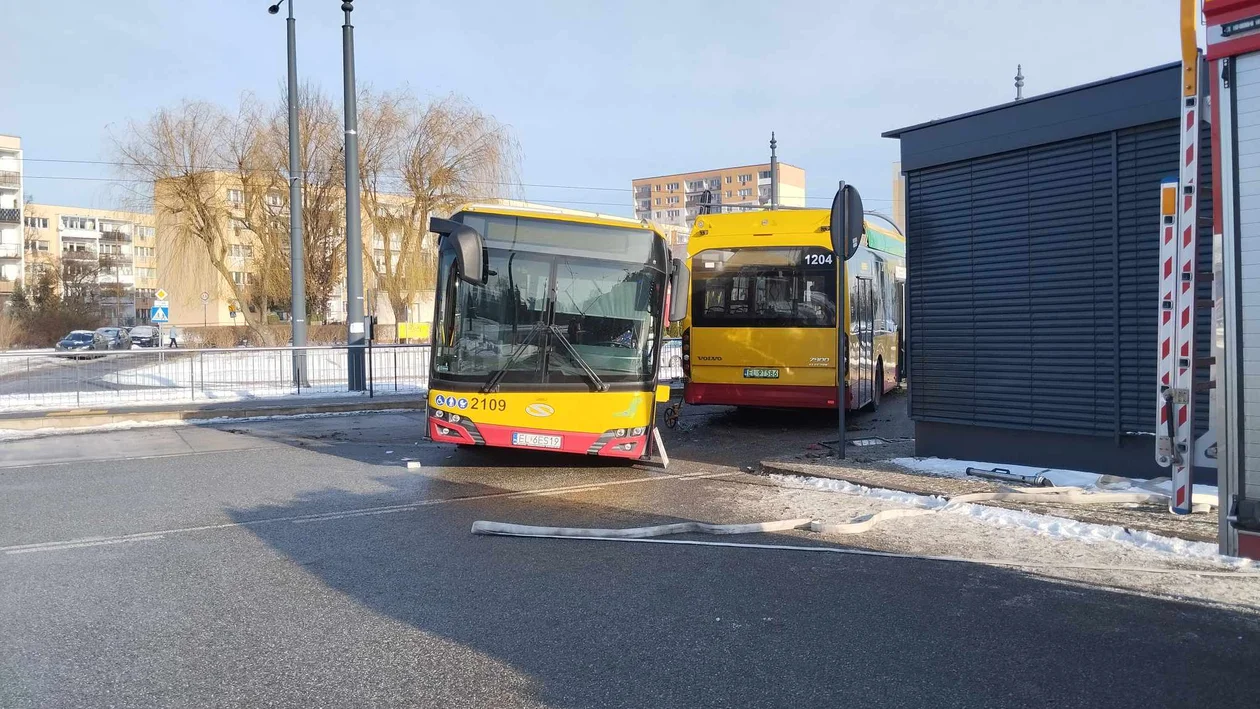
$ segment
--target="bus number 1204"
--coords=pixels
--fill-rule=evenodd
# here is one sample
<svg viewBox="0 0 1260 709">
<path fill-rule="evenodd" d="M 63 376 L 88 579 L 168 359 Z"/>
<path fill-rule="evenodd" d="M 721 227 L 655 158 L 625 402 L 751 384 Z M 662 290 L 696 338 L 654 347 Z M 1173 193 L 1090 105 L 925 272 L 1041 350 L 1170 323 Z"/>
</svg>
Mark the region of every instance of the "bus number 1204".
<svg viewBox="0 0 1260 709">
<path fill-rule="evenodd" d="M 804 255 L 804 265 L 832 265 L 834 262 L 832 253 L 813 253 Z"/>
</svg>

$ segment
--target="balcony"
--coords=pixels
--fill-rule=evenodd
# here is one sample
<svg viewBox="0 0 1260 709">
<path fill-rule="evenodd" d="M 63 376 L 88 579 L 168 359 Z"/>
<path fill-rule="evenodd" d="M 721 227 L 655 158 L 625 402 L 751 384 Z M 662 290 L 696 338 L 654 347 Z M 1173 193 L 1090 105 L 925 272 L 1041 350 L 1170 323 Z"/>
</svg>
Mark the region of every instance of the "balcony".
<svg viewBox="0 0 1260 709">
<path fill-rule="evenodd" d="M 12 188 L 16 189 L 21 187 L 21 173 L 16 171 L 0 170 L 0 188 Z"/>
<path fill-rule="evenodd" d="M 0 259 L 6 260 L 19 259 L 23 258 L 22 248 L 21 246 L 12 244 L 0 244 Z"/>
<path fill-rule="evenodd" d="M 64 260 L 81 261 L 98 260 L 98 253 L 92 250 L 67 250 L 62 251 Z"/>
<path fill-rule="evenodd" d="M 17 208 L 11 208 L 9 209 L 0 209 L 0 223 L 21 224 L 21 210 Z"/>
<path fill-rule="evenodd" d="M 110 230 L 101 232 L 101 240 L 107 242 L 127 244 L 132 243 L 132 236 L 124 232 L 113 230 Z"/>
</svg>

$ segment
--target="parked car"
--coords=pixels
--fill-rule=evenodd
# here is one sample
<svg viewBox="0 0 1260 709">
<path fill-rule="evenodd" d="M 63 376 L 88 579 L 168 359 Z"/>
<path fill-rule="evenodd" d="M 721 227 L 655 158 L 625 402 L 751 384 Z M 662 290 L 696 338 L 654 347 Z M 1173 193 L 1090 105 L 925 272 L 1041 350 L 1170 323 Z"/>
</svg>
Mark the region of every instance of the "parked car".
<svg viewBox="0 0 1260 709">
<path fill-rule="evenodd" d="M 86 353 L 108 349 L 108 341 L 99 331 L 81 330 L 75 330 L 63 337 L 55 346 L 55 350 L 59 352 L 75 353 L 74 358 L 78 359 L 82 356 L 94 356 Z"/>
<path fill-rule="evenodd" d="M 157 347 L 160 345 L 158 328 L 150 325 L 139 325 L 129 329 L 129 334 L 132 344 L 142 347 Z"/>
<path fill-rule="evenodd" d="M 96 330 L 96 332 L 104 337 L 107 343 L 107 349 L 112 350 L 131 350 L 132 340 L 125 329 L 114 327 L 104 327 Z"/>
</svg>

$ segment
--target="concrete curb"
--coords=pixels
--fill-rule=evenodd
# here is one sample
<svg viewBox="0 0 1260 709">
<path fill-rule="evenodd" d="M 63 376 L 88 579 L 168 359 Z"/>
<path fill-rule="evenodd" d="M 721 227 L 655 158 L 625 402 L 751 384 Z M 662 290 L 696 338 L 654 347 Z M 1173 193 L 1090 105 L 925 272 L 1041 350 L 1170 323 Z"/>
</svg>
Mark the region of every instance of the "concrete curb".
<svg viewBox="0 0 1260 709">
<path fill-rule="evenodd" d="M 204 406 L 146 407 L 57 411 L 31 416 L 0 417 L 0 430 L 31 431 L 45 429 L 75 429 L 122 423 L 208 420 L 222 418 L 251 418 L 374 411 L 421 409 L 425 407 L 425 398 L 416 396 L 398 397 L 387 397 L 340 399 L 287 403 L 261 401 L 255 402 L 234 402 L 230 404 L 209 404 Z"/>
</svg>

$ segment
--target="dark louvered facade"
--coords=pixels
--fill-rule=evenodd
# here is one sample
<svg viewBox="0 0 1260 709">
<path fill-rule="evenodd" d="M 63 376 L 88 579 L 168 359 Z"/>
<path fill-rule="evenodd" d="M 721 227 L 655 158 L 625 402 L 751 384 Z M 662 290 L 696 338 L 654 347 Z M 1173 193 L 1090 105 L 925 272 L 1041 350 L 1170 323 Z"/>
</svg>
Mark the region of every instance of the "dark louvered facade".
<svg viewBox="0 0 1260 709">
<path fill-rule="evenodd" d="M 1178 172 L 1179 64 L 1170 65 L 884 134 L 900 139 L 905 180 L 908 254 L 907 325 L 911 416 L 916 423 L 916 454 L 1147 476 L 1168 474 L 1154 464 L 1154 429 L 1160 181 Z M 1199 308 L 1199 356 L 1209 355 L 1208 308 Z M 1200 387 L 1196 408 L 1198 428 L 1206 429 L 1208 414 L 1207 387 Z M 1210 223 L 1211 199 L 1200 201 L 1202 222 Z M 1210 240 L 1201 239 L 1201 263 L 1210 263 Z M 1203 126 L 1203 158 L 1210 157 L 1209 130 Z M 1210 182 L 1210 163 L 1202 159 L 1203 184 Z M 1210 284 L 1204 284 L 1201 298 L 1210 298 Z"/>
</svg>

